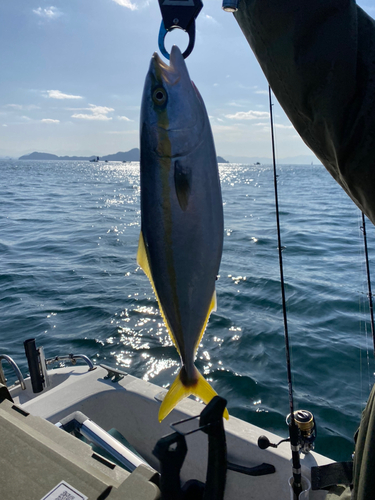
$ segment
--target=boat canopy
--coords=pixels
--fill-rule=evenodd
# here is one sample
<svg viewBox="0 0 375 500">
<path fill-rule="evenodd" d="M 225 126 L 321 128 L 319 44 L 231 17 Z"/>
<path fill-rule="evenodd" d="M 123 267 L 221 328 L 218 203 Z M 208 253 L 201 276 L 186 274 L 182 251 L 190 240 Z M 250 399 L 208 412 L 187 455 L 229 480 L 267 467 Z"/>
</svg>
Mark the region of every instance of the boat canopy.
<svg viewBox="0 0 375 500">
<path fill-rule="evenodd" d="M 302 139 L 361 210 L 375 223 L 375 21 L 351 0 L 328 0 L 312 2 L 308 0 L 241 0 L 238 11 L 233 13 L 255 55 L 276 97 Z M 375 483 L 375 388 L 373 388 L 362 416 L 361 424 L 356 436 L 355 456 L 353 472 L 353 491 L 348 487 L 334 488 L 326 498 L 362 500 L 374 499 Z"/>
<path fill-rule="evenodd" d="M 276 97 L 302 139 L 356 204 L 375 225 L 375 72 L 375 21 L 351 0 L 326 0 L 322 1 L 300 0 L 241 0 L 238 11 L 234 14 L 262 69 Z"/>
</svg>

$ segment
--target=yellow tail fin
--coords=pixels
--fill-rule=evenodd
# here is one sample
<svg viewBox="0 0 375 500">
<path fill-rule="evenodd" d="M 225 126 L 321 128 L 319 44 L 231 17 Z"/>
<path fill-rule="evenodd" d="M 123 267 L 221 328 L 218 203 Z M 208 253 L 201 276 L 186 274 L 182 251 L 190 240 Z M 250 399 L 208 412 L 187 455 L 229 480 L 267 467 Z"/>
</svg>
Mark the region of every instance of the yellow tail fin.
<svg viewBox="0 0 375 500">
<path fill-rule="evenodd" d="M 213 397 L 217 395 L 215 391 L 199 372 L 196 369 L 198 380 L 196 384 L 189 386 L 185 386 L 182 382 L 180 376 L 181 371 L 180 371 L 165 397 L 160 407 L 158 418 L 160 423 L 165 418 L 182 399 L 192 394 L 202 400 L 207 404 L 210 402 Z M 229 419 L 229 414 L 226 408 L 223 416 L 227 419 Z"/>
</svg>

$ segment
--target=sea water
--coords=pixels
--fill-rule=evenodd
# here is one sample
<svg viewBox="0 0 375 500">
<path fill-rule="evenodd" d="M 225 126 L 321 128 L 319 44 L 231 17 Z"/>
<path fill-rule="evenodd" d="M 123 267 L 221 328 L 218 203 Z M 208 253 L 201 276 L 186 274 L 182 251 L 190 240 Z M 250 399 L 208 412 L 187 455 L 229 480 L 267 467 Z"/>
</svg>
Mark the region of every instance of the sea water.
<svg viewBox="0 0 375 500">
<path fill-rule="evenodd" d="M 164 327 L 150 283 L 136 262 L 140 223 L 139 163 L 42 162 L 13 160 L 0 162 L 0 353 L 12 356 L 26 376 L 27 368 L 23 347 L 24 340 L 35 336 L 38 346 L 44 346 L 47 357 L 72 353 L 89 355 L 95 362 L 115 365 L 138 377 L 166 387 L 173 381 L 180 366 L 178 355 Z M 318 432 L 315 450 L 337 460 L 350 460 L 353 449 L 353 437 L 374 379 L 374 368 L 360 212 L 321 165 L 285 165 L 277 167 L 282 241 L 295 408 L 310 410 L 315 416 Z M 217 288 L 218 309 L 212 315 L 198 351 L 196 366 L 227 401 L 230 414 L 286 437 L 288 433 L 285 418 L 289 409 L 272 166 L 224 164 L 220 166 L 225 220 L 224 248 Z M 367 222 L 370 260 L 374 260 L 375 242 L 373 225 Z M 3 363 L 8 379 L 14 380 L 13 374 Z"/>
</svg>

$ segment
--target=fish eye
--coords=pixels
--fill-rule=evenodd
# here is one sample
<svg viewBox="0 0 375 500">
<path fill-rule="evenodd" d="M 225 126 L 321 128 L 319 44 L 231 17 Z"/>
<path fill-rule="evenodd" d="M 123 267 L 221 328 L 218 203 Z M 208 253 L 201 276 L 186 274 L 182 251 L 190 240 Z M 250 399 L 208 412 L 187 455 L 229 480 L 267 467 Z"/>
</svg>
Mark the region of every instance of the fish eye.
<svg viewBox="0 0 375 500">
<path fill-rule="evenodd" d="M 162 105 L 166 102 L 167 98 L 167 95 L 164 89 L 162 88 L 157 88 L 153 93 L 153 101 L 158 105 Z"/>
</svg>

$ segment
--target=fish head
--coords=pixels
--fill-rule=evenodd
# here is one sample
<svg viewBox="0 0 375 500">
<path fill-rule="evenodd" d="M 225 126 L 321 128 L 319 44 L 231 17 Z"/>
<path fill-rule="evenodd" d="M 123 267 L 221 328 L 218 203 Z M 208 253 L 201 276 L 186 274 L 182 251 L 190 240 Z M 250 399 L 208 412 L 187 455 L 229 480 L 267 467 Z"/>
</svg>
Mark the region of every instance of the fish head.
<svg viewBox="0 0 375 500">
<path fill-rule="evenodd" d="M 169 65 L 163 62 L 157 53 L 153 54 L 145 83 L 141 113 L 141 134 L 147 136 L 148 147 L 160 157 L 167 157 L 186 156 L 200 144 L 207 117 L 203 101 L 197 89 L 191 80 L 183 57 L 180 50 L 177 46 L 172 46 Z"/>
</svg>

